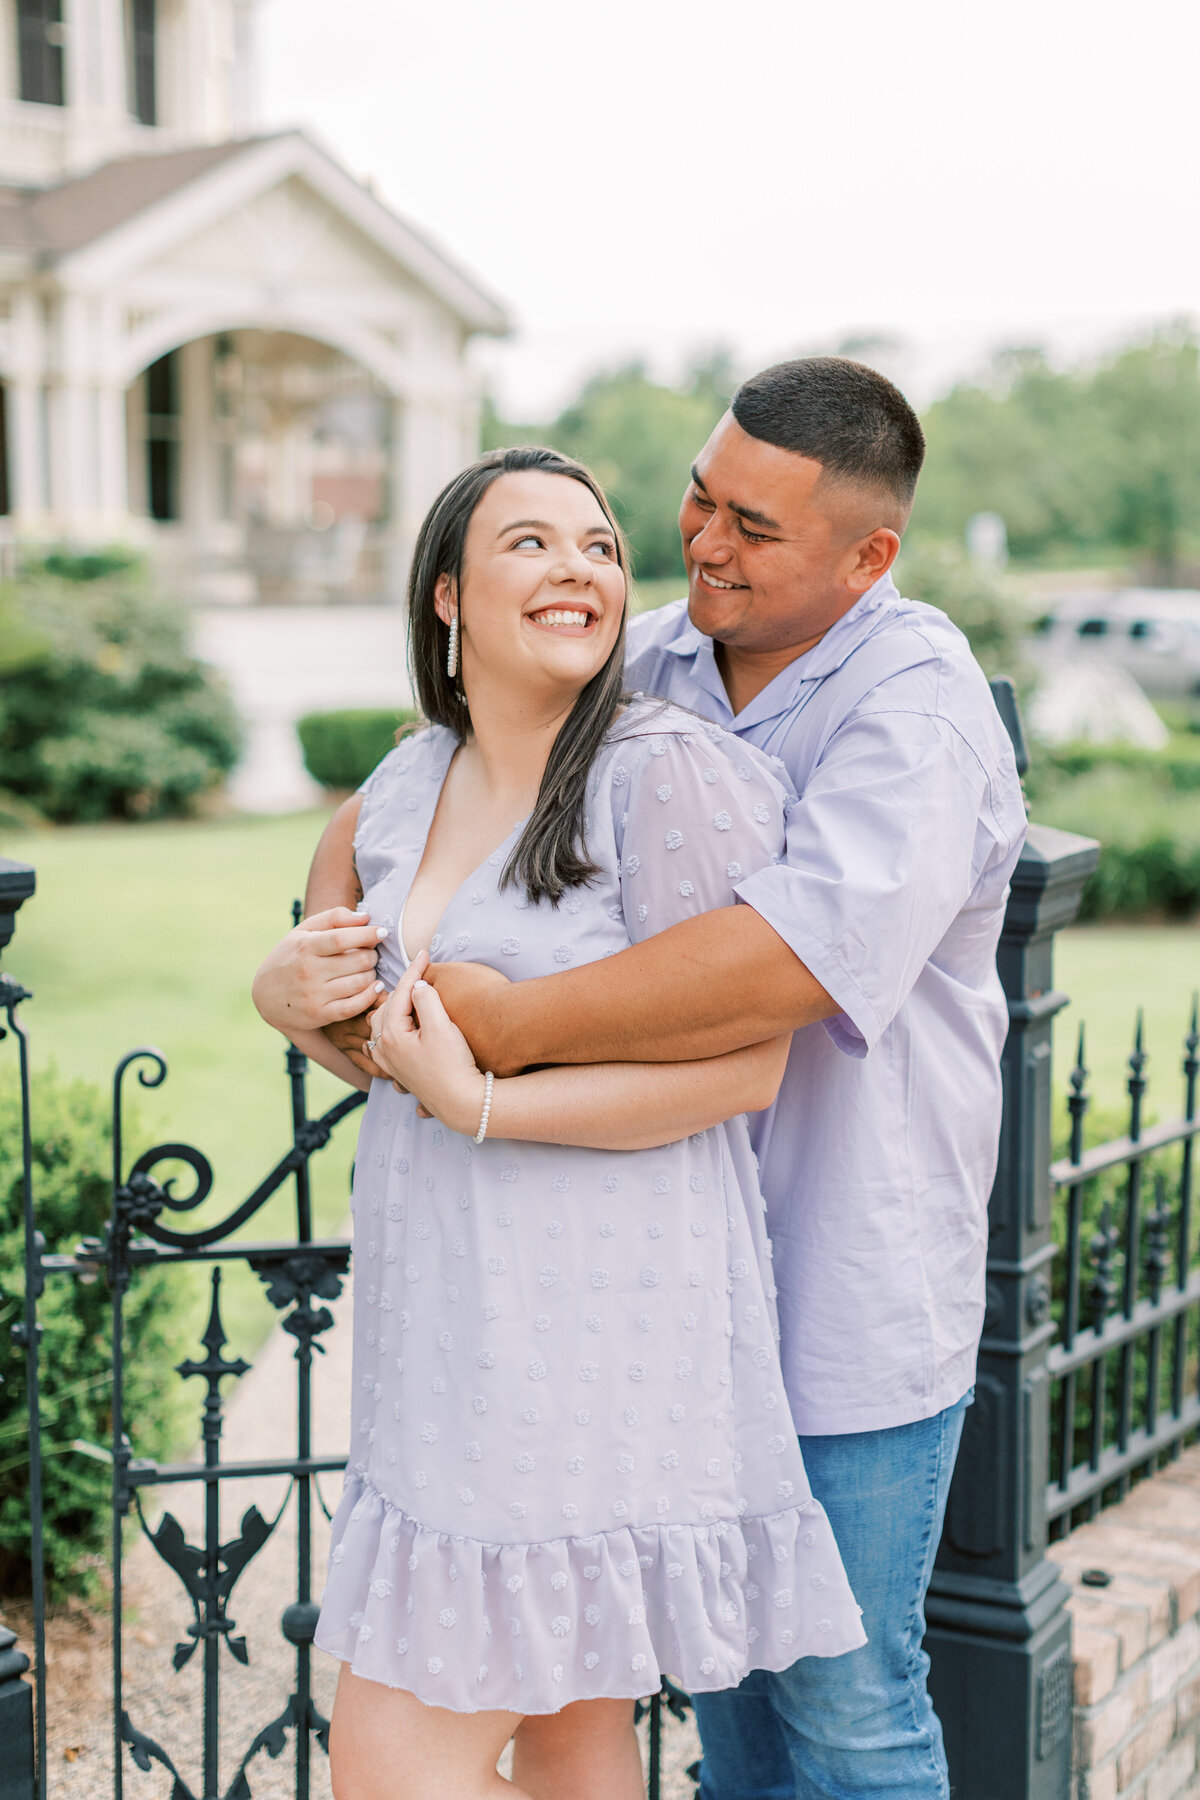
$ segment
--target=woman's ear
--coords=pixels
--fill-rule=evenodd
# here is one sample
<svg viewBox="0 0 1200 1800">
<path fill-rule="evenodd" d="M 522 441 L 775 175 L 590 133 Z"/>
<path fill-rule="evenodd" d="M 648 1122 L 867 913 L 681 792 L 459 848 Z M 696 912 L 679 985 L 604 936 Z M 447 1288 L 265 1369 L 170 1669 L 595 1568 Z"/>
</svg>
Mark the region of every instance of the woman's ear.
<svg viewBox="0 0 1200 1800">
<path fill-rule="evenodd" d="M 443 573 L 436 580 L 434 591 L 434 607 L 439 618 L 448 628 L 455 613 L 455 599 L 454 584 L 449 574 Z"/>
</svg>

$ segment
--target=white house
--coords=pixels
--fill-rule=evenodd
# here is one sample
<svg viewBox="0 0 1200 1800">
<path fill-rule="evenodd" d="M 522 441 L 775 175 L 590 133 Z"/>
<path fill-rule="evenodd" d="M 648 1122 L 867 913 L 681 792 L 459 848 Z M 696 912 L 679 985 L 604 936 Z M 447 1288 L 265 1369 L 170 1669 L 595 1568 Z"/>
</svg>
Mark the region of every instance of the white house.
<svg viewBox="0 0 1200 1800">
<path fill-rule="evenodd" d="M 477 389 L 464 352 L 471 335 L 508 329 L 501 307 L 475 281 L 301 131 L 253 135 L 252 0 L 0 0 L 0 532 L 5 542 L 145 543 L 185 597 L 213 601 L 371 600 L 397 595 L 416 525 L 432 495 L 477 449 Z"/>
</svg>

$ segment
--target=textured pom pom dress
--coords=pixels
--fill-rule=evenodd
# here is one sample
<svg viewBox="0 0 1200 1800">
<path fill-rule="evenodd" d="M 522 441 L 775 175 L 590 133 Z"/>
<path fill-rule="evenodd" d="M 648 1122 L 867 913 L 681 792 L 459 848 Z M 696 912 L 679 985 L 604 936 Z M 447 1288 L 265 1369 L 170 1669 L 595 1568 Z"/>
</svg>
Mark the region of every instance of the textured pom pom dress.
<svg viewBox="0 0 1200 1800">
<path fill-rule="evenodd" d="M 744 1118 L 651 1150 L 616 1152 L 464 1137 L 417 1115 L 414 1099 L 375 1081 L 361 1127 L 354 1183 L 354 1382 L 351 1447 L 315 1642 L 361 1675 L 449 1709 L 549 1713 L 581 1698 L 646 1696 L 668 1672 L 692 1692 L 732 1687 L 752 1668 L 781 1670 L 802 1655 L 838 1655 L 866 1641 L 828 1521 L 809 1489 L 781 1378 L 764 1211 Z M 590 775 L 585 836 L 602 875 L 553 907 L 498 884 L 520 828 L 452 896 L 430 947 L 434 960 L 478 960 L 519 981 L 612 955 L 690 915 L 733 903 L 733 883 L 781 855 L 787 790 L 766 758 L 706 721 L 638 698 L 615 725 Z M 366 782 L 354 850 L 372 921 L 389 929 L 380 951 L 380 973 L 391 987 L 405 968 L 401 917 L 455 746 L 453 734 L 435 726 L 403 740 Z"/>
</svg>

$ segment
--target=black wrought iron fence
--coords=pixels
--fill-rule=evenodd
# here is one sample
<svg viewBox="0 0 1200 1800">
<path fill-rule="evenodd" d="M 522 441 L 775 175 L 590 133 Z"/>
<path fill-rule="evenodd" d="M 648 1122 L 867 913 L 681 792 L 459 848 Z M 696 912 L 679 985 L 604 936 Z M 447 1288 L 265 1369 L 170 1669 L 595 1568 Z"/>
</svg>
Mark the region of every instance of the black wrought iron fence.
<svg viewBox="0 0 1200 1800">
<path fill-rule="evenodd" d="M 1054 1314 L 1059 1333 L 1047 1356 L 1051 1388 L 1051 1464 L 1046 1510 L 1053 1538 L 1127 1492 L 1131 1482 L 1175 1454 L 1200 1427 L 1200 1253 L 1194 1225 L 1194 1144 L 1198 1132 L 1197 1083 L 1200 1072 L 1200 1010 L 1194 997 L 1183 1040 L 1181 1117 L 1148 1126 L 1143 1122 L 1149 1100 L 1148 1052 L 1140 1013 L 1128 1062 L 1126 1133 L 1111 1141 L 1085 1148 L 1085 1120 L 1090 1105 L 1085 1033 L 1081 1027 L 1069 1094 L 1070 1138 L 1068 1154 L 1052 1164 L 1058 1255 L 1054 1288 Z"/>
<path fill-rule="evenodd" d="M 314 1237 L 309 1162 L 366 1097 L 352 1092 L 317 1118 L 309 1117 L 305 1057 L 291 1046 L 284 1054 L 292 1114 L 292 1144 L 251 1194 L 214 1222 L 185 1224 L 213 1193 L 213 1171 L 203 1154 L 188 1144 L 162 1142 L 126 1163 L 124 1089 L 131 1074 L 145 1088 L 158 1088 L 168 1076 L 166 1059 L 150 1046 L 133 1050 L 116 1066 L 112 1097 L 112 1206 L 104 1236 L 84 1240 L 70 1254 L 50 1253 L 38 1228 L 30 1129 L 31 1090 L 27 1041 L 18 1010 L 32 996 L 10 977 L 0 975 L 0 1014 L 18 1046 L 23 1127 L 24 1313 L 11 1335 L 25 1362 L 29 1406 L 34 1638 L 34 1701 L 23 1677 L 30 1666 L 10 1631 L 0 1631 L 0 1800 L 47 1800 L 46 1611 L 41 1547 L 42 1489 L 38 1303 L 47 1281 L 105 1277 L 112 1307 L 112 1776 L 114 1800 L 123 1800 L 127 1755 L 142 1772 L 158 1764 L 171 1781 L 171 1800 L 252 1800 L 256 1758 L 279 1755 L 293 1740 L 295 1800 L 310 1800 L 313 1745 L 326 1752 L 329 1723 L 313 1700 L 311 1650 L 319 1609 L 312 1595 L 314 1505 L 331 1517 L 318 1478 L 345 1468 L 344 1455 L 313 1453 L 312 1358 L 335 1319 L 326 1304 L 341 1292 L 351 1259 L 349 1241 Z M 199 1459 L 168 1464 L 138 1455 L 136 1420 L 126 1419 L 123 1313 L 131 1285 L 148 1270 L 186 1266 L 208 1271 L 208 1318 L 197 1353 L 176 1366 L 181 1380 L 203 1382 Z M 127 1705 L 124 1659 L 126 1528 L 130 1515 L 182 1587 L 180 1623 L 166 1681 L 183 1676 L 199 1650 L 200 1704 L 184 1713 L 186 1730 L 198 1729 L 201 1788 L 196 1796 L 181 1771 L 191 1746 L 152 1738 Z M 294 1454 L 237 1461 L 221 1456 L 227 1401 L 221 1384 L 239 1380 L 252 1365 L 230 1355 L 222 1312 L 222 1271 L 236 1262 L 252 1270 L 296 1345 Z M 231 1743 L 222 1728 L 223 1684 L 253 1659 L 275 1627 L 293 1649 L 295 1678 L 283 1706 L 244 1741 Z M 235 1587 L 291 1508 L 296 1514 L 294 1583 L 277 1620 L 235 1618 Z M 638 1711 L 648 1715 L 649 1800 L 660 1800 L 664 1716 L 684 1717 L 689 1698 L 667 1681 Z M 253 1502 L 245 1506 L 236 1536 L 222 1540 L 220 1492 L 273 1477 L 287 1484 L 283 1501 L 268 1519 Z M 288 1182 L 294 1197 L 293 1234 L 284 1240 L 256 1241 L 238 1235 Z M 203 1491 L 203 1523 L 195 1543 L 169 1507 L 152 1523 L 142 1496 L 152 1489 L 162 1498 L 190 1485 Z M 14 914 L 34 888 L 33 870 L 0 859 L 0 951 L 12 937 Z M 176 1192 L 179 1164 L 190 1173 L 190 1190 Z"/>
</svg>

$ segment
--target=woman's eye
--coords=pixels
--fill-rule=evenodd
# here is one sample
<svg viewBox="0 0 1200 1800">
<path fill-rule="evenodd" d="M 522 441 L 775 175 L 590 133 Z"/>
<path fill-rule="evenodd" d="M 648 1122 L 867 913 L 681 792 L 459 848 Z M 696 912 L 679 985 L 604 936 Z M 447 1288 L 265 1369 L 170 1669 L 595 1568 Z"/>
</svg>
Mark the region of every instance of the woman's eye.
<svg viewBox="0 0 1200 1800">
<path fill-rule="evenodd" d="M 532 545 L 539 548 L 544 547 L 541 539 L 535 534 L 526 534 L 514 542 L 512 548 L 520 548 Z"/>
<path fill-rule="evenodd" d="M 598 540 L 587 546 L 587 554 L 599 553 L 600 557 L 607 560 L 612 558 L 614 554 L 614 548 L 608 541 Z"/>
</svg>

